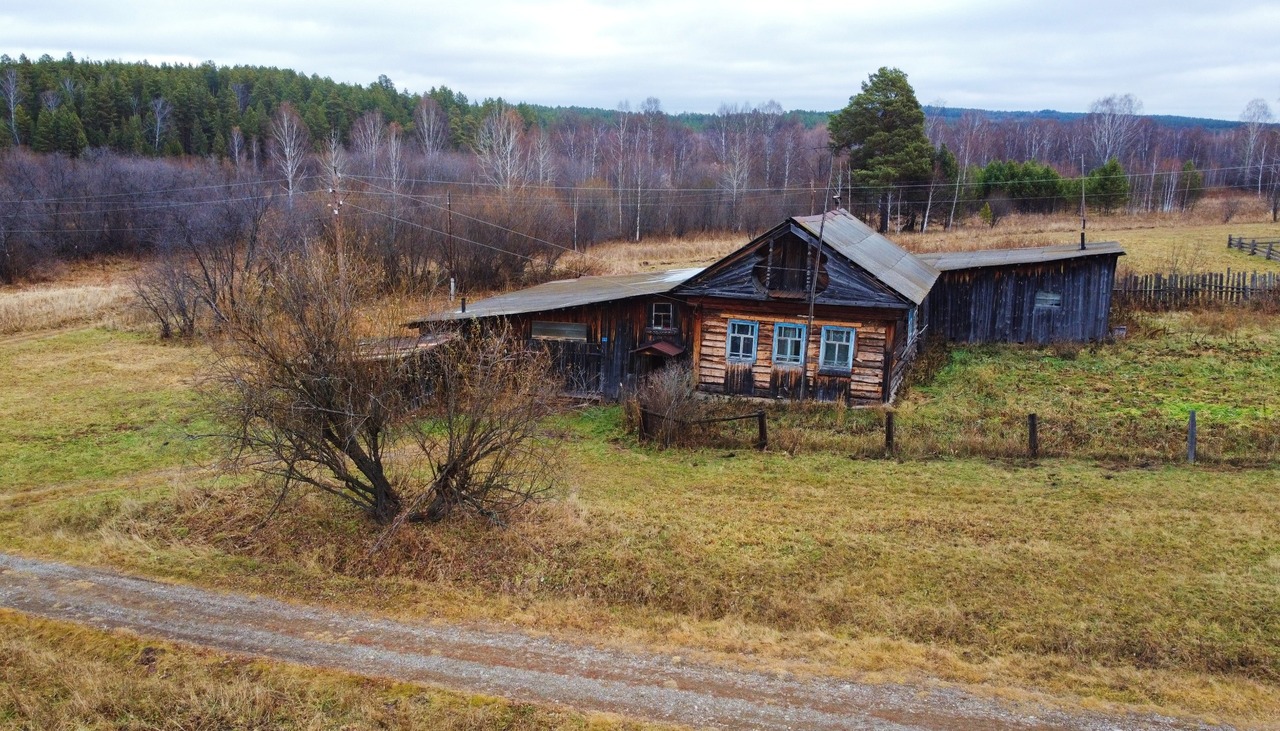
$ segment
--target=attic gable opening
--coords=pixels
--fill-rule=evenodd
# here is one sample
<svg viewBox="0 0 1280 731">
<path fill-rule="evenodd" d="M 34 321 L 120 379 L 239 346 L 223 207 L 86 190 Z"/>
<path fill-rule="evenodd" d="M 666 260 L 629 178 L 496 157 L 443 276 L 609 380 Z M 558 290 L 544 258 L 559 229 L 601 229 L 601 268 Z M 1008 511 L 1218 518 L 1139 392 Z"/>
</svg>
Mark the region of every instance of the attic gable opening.
<svg viewBox="0 0 1280 731">
<path fill-rule="evenodd" d="M 785 299 L 802 299 L 808 297 L 812 272 L 812 250 L 806 241 L 793 234 L 771 239 L 757 249 L 752 274 L 756 284 L 771 297 Z M 817 268 L 817 281 L 814 290 L 815 294 L 824 291 L 828 285 L 827 257 L 824 253 L 820 258 Z"/>
</svg>

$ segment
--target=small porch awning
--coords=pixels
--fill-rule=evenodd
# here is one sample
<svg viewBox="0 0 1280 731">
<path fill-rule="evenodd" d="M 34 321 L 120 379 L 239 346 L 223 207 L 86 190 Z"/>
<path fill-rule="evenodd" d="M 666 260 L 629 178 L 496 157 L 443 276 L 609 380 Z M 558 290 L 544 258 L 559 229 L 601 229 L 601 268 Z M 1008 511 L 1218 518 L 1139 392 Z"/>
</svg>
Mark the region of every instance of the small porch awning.
<svg viewBox="0 0 1280 731">
<path fill-rule="evenodd" d="M 684 347 L 668 341 L 650 341 L 639 346 L 630 352 L 651 355 L 661 355 L 667 357 L 677 357 L 685 351 Z"/>
</svg>

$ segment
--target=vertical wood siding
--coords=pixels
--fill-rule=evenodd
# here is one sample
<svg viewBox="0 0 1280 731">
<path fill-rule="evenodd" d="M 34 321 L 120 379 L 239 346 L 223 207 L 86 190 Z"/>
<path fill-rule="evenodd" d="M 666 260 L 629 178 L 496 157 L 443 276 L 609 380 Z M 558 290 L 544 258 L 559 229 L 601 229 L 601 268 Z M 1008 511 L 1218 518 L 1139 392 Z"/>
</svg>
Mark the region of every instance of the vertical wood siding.
<svg viewBox="0 0 1280 731">
<path fill-rule="evenodd" d="M 1117 255 L 1109 255 L 1034 264 L 995 266 L 943 272 L 927 300 L 929 328 L 952 342 L 1020 342 L 1041 344 L 1056 341 L 1090 341 L 1103 339 L 1109 335 L 1109 313 Z M 1058 306 L 1037 305 L 1038 292 L 1060 297 Z"/>
</svg>

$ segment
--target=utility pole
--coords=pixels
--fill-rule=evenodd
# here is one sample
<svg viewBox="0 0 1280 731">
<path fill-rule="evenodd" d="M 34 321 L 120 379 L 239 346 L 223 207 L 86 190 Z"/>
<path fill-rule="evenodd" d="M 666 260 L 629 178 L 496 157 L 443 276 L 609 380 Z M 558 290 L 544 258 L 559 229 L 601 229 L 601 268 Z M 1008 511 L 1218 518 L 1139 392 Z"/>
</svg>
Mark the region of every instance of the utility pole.
<svg viewBox="0 0 1280 731">
<path fill-rule="evenodd" d="M 808 274 L 808 316 L 803 348 L 802 362 L 801 397 L 802 402 L 807 398 L 807 391 L 809 362 L 808 355 L 810 338 L 812 338 L 815 312 L 816 286 L 819 270 L 827 212 L 824 210 L 820 221 L 818 239 L 815 249 L 811 268 Z M 829 165 L 826 190 L 824 194 L 824 206 L 830 198 L 831 174 L 834 165 L 834 150 L 829 155 Z M 839 194 L 832 199 L 836 202 L 836 208 L 839 209 Z M 819 360 L 821 357 L 821 343 L 819 343 Z"/>
</svg>

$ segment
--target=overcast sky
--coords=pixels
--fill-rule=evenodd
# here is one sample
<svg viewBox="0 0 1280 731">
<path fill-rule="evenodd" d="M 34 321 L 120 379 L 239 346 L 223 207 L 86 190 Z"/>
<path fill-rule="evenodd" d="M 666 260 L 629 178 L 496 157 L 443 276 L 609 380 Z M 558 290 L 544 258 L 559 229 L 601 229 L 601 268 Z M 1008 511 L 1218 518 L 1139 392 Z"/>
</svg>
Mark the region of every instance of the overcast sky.
<svg viewBox="0 0 1280 731">
<path fill-rule="evenodd" d="M 270 65 L 367 85 L 384 73 L 400 88 L 418 92 L 443 84 L 476 100 L 491 96 L 540 104 L 606 107 L 657 96 L 666 112 L 715 111 L 722 103 L 755 104 L 774 99 L 787 109 L 837 110 L 869 75 L 883 65 L 906 71 L 921 102 L 991 109 L 1085 111 L 1093 100 L 1111 94 L 1134 93 L 1146 112 L 1237 120 L 1248 101 L 1260 97 L 1280 109 L 1280 53 L 1274 44 L 1280 27 L 1280 1 L 1216 0 L 1212 2 L 1085 0 L 1046 2 L 1027 0 L 858 2 L 721 0 L 431 0 L 374 2 L 313 0 L 97 2 L 47 0 L 6 3 L 0 10 L 0 53 L 63 56 L 101 60 Z"/>
</svg>

